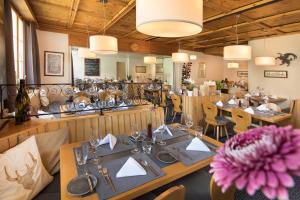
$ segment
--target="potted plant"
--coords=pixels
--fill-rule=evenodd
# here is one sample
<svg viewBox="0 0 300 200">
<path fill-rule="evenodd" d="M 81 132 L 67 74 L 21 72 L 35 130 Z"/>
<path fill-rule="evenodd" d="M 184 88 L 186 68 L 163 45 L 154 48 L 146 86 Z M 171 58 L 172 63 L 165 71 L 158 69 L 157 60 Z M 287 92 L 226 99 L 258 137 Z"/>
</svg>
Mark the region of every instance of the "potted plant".
<svg viewBox="0 0 300 200">
<path fill-rule="evenodd" d="M 223 83 L 222 85 L 221 81 L 214 81 L 216 82 L 216 86 L 217 94 L 221 94 L 221 90 L 223 89 Z"/>
<path fill-rule="evenodd" d="M 185 82 L 186 87 L 188 96 L 193 96 L 193 92 L 195 85 L 194 86 L 194 81 L 191 79 L 186 79 Z"/>
<path fill-rule="evenodd" d="M 127 75 L 127 80 L 130 84 L 130 81 L 132 83 L 133 82 L 132 77 L 131 75 Z"/>
</svg>

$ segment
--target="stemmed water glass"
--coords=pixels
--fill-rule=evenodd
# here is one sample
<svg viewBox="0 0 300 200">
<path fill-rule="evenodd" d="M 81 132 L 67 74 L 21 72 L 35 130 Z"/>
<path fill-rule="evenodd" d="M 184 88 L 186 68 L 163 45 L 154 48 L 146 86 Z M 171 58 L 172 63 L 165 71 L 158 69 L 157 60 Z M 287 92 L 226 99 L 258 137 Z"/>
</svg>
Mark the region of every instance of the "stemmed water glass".
<svg viewBox="0 0 300 200">
<path fill-rule="evenodd" d="M 203 134 L 203 127 L 201 126 L 196 126 L 195 129 L 195 137 L 197 137 L 201 140 L 202 140 Z"/>
<path fill-rule="evenodd" d="M 91 147 L 93 158 L 91 161 L 96 164 L 98 163 L 98 160 L 96 154 L 97 148 L 100 144 L 100 140 L 98 136 L 96 135 L 91 135 L 90 138 L 89 142 L 92 148 Z"/>
<path fill-rule="evenodd" d="M 136 146 L 131 152 L 133 153 L 137 153 L 139 152 L 138 145 L 138 140 L 141 134 L 140 133 L 138 130 L 136 125 L 131 125 L 131 137 L 135 140 Z"/>
<path fill-rule="evenodd" d="M 164 140 L 165 129 L 162 127 L 160 128 L 159 128 L 158 132 L 156 134 L 156 140 L 158 145 L 166 145 L 166 142 Z"/>
<path fill-rule="evenodd" d="M 186 115 L 185 119 L 185 123 L 188 129 L 192 129 L 191 128 L 193 125 L 193 120 L 191 115 Z M 194 136 L 190 135 L 188 136 L 191 138 Z"/>
</svg>

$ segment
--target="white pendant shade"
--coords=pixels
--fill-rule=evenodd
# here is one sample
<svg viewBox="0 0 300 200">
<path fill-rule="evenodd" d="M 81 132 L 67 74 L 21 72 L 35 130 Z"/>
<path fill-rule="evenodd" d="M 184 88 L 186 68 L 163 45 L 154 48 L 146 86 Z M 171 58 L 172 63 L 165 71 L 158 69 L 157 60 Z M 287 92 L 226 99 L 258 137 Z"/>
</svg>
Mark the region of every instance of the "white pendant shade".
<svg viewBox="0 0 300 200">
<path fill-rule="evenodd" d="M 195 55 L 190 55 L 190 60 L 197 60 L 197 56 Z"/>
<path fill-rule="evenodd" d="M 255 64 L 259 66 L 272 66 L 276 65 L 276 59 L 273 57 L 266 56 L 264 57 L 256 57 L 255 60 Z"/>
<path fill-rule="evenodd" d="M 172 61 L 175 63 L 185 63 L 189 62 L 189 55 L 186 53 L 172 53 Z"/>
<path fill-rule="evenodd" d="M 144 63 L 147 64 L 155 64 L 156 62 L 156 57 L 152 56 L 145 56 L 144 59 Z"/>
<path fill-rule="evenodd" d="M 250 46 L 246 45 L 233 45 L 229 46 L 225 46 L 224 49 L 224 60 L 239 61 L 251 60 L 252 54 L 252 50 Z"/>
<path fill-rule="evenodd" d="M 79 48 L 78 51 L 78 56 L 82 58 L 88 58 L 92 59 L 96 58 L 96 54 L 95 53 L 90 51 L 89 49 L 83 48 Z"/>
<path fill-rule="evenodd" d="M 90 50 L 100 54 L 116 54 L 118 51 L 118 42 L 117 38 L 111 36 L 101 35 L 93 35 L 95 36 L 90 36 L 89 40 L 90 44 Z"/>
<path fill-rule="evenodd" d="M 136 27 L 139 32 L 149 35 L 159 37 L 182 37 L 187 36 L 194 35 L 201 32 L 203 27 L 203 0 L 136 0 Z"/>
<path fill-rule="evenodd" d="M 227 66 L 229 69 L 235 69 L 239 68 L 239 63 L 228 63 Z"/>
</svg>

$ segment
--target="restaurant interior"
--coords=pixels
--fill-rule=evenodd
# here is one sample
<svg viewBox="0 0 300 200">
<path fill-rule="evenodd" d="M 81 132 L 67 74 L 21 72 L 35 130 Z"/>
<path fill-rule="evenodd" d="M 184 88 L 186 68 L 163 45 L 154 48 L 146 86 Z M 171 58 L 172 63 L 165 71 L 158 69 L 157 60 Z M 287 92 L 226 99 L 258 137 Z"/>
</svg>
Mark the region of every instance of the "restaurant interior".
<svg viewBox="0 0 300 200">
<path fill-rule="evenodd" d="M 300 200 L 300 92 L 299 87 L 300 67 L 300 0 L 44 0 L 0 0 L 0 200 L 153 200 Z"/>
</svg>

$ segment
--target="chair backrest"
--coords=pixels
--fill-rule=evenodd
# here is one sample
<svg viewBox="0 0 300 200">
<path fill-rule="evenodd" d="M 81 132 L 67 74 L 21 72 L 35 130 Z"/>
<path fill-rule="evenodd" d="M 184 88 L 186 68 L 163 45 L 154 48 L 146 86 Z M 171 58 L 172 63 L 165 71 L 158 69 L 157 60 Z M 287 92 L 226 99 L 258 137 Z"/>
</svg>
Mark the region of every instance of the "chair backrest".
<svg viewBox="0 0 300 200">
<path fill-rule="evenodd" d="M 162 98 L 161 105 L 162 107 L 166 107 L 167 106 L 166 101 L 166 92 L 163 91 L 162 94 Z"/>
<path fill-rule="evenodd" d="M 277 104 L 273 103 L 268 103 L 267 106 L 268 108 L 276 112 L 281 112 L 281 109 Z"/>
<path fill-rule="evenodd" d="M 216 105 L 214 103 L 206 101 L 206 102 L 203 103 L 203 110 L 205 114 L 205 121 L 210 124 L 212 124 L 217 123 L 216 118 L 216 117 L 218 113 L 218 109 Z"/>
<path fill-rule="evenodd" d="M 217 186 L 216 182 L 215 182 L 213 177 L 212 176 L 210 183 L 210 194 L 211 200 L 234 200 L 235 187 L 234 189 L 234 187 L 230 187 L 225 193 L 222 192 L 220 187 L 218 186 Z"/>
<path fill-rule="evenodd" d="M 295 105 L 296 100 L 291 100 L 290 105 L 289 113 L 292 114 L 293 114 L 293 112 Z"/>
<path fill-rule="evenodd" d="M 232 110 L 232 117 L 233 121 L 236 125 L 234 129 L 237 134 L 242 133 L 248 130 L 248 129 L 252 122 L 252 118 L 250 114 L 241 109 L 237 108 L 236 108 Z"/>
<path fill-rule="evenodd" d="M 174 112 L 182 112 L 181 107 L 180 109 L 181 101 L 181 100 L 179 96 L 175 94 L 173 94 L 172 96 L 171 94 L 171 99 L 174 106 Z"/>
<path fill-rule="evenodd" d="M 172 187 L 164 192 L 154 199 L 155 200 L 184 200 L 185 198 L 185 194 L 186 190 L 184 186 L 182 185 L 178 186 L 176 186 Z"/>
</svg>

